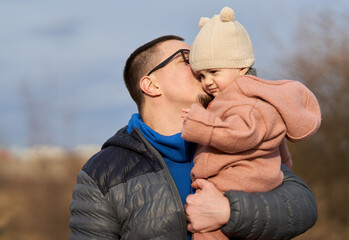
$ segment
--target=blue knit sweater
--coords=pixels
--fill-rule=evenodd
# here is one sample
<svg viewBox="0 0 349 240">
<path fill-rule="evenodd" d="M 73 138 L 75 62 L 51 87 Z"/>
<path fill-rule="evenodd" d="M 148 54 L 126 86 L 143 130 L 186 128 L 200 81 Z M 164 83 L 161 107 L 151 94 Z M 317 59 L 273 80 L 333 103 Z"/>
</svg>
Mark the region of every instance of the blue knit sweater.
<svg viewBox="0 0 349 240">
<path fill-rule="evenodd" d="M 181 137 L 181 133 L 169 136 L 165 136 L 158 133 L 153 130 L 143 122 L 139 114 L 137 113 L 132 115 L 131 119 L 129 120 L 128 127 L 127 131 L 130 132 L 136 127 L 140 129 L 140 130 L 144 136 L 154 148 L 158 150 L 161 155 L 164 159 L 167 165 L 180 193 L 183 204 L 186 204 L 185 200 L 188 195 L 195 192 L 194 191 L 191 186 L 190 172 L 193 166 L 193 161 L 192 161 L 195 148 L 195 144 L 186 141 Z"/>
</svg>

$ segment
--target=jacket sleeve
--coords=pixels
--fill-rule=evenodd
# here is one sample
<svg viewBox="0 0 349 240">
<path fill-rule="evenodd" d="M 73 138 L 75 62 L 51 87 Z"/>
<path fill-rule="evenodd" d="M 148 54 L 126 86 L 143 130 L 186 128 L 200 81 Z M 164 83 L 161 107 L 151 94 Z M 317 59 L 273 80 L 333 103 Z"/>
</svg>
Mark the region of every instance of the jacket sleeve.
<svg viewBox="0 0 349 240">
<path fill-rule="evenodd" d="M 114 240 L 119 239 L 118 234 L 120 227 L 112 213 L 114 212 L 105 197 L 95 183 L 85 171 L 81 170 L 78 175 L 77 184 L 73 191 L 73 198 L 70 207 L 71 214 L 70 221 L 70 227 L 71 231 L 70 240 L 92 239 L 97 240 L 113 239 Z"/>
<path fill-rule="evenodd" d="M 188 141 L 198 143 L 202 145 L 208 145 L 227 153 L 235 153 L 244 151 L 253 148 L 262 141 L 266 134 L 267 130 L 266 126 L 262 117 L 256 109 L 250 106 L 244 105 L 231 109 L 227 110 L 227 117 L 223 119 L 217 116 L 213 113 L 200 106 L 193 104 L 189 112 L 183 125 L 182 133 L 181 137 Z"/>
<path fill-rule="evenodd" d="M 284 174 L 284 180 L 282 185 L 269 192 L 261 193 L 250 193 L 234 191 L 229 191 L 224 194 L 229 200 L 231 207 L 231 214 L 229 222 L 220 229 L 229 237 L 240 239 L 290 239 L 301 234 L 313 226 L 317 219 L 317 208 L 314 196 L 309 187 L 299 178 L 292 173 L 286 166 L 282 165 L 282 170 Z"/>
</svg>

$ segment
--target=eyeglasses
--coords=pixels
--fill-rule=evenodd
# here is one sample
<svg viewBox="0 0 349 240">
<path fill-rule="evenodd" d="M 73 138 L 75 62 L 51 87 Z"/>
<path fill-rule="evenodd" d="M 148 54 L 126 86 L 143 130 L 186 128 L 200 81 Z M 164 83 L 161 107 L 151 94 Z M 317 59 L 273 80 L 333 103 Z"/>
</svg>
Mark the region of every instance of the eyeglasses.
<svg viewBox="0 0 349 240">
<path fill-rule="evenodd" d="M 181 57 L 182 56 L 185 63 L 189 64 L 189 60 L 188 53 L 189 55 L 190 50 L 188 49 L 180 49 L 173 54 L 158 65 L 150 71 L 147 75 L 148 76 L 155 71 L 163 67 L 169 63 L 178 53 L 181 53 Z M 186 53 L 187 55 L 185 55 Z"/>
</svg>

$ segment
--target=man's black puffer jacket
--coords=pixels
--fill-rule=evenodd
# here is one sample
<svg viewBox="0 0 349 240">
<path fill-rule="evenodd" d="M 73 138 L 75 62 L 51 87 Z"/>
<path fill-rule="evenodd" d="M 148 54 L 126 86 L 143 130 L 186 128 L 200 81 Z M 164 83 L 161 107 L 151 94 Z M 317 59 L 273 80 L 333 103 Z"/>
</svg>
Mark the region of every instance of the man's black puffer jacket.
<svg viewBox="0 0 349 240">
<path fill-rule="evenodd" d="M 162 157 L 146 140 L 136 127 L 130 135 L 124 127 L 104 144 L 101 151 L 93 156 L 84 166 L 80 172 L 73 193 L 73 198 L 70 209 L 71 213 L 70 224 L 71 232 L 70 240 L 81 239 L 161 239 L 172 240 L 187 239 L 186 219 L 184 210 L 178 190 Z M 289 239 L 304 232 L 315 223 L 317 216 L 317 209 L 313 195 L 305 183 L 284 167 L 283 169 L 285 177 L 284 184 L 270 192 L 264 193 L 250 193 L 231 191 L 225 193 L 230 202 L 232 211 L 230 220 L 221 230 L 233 239 Z"/>
</svg>

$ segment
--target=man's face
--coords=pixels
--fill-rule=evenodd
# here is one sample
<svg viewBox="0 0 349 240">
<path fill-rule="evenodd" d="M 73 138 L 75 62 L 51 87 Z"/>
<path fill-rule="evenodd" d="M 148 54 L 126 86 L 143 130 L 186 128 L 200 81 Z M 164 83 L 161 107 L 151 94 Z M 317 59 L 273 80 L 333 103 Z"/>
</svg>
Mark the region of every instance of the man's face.
<svg viewBox="0 0 349 240">
<path fill-rule="evenodd" d="M 193 103 L 201 104 L 199 98 L 208 96 L 202 88 L 200 81 L 198 80 L 190 67 L 190 65 L 186 63 L 180 53 L 174 57 L 172 61 L 168 63 L 165 67 L 161 68 L 151 74 L 155 74 L 159 84 L 162 91 L 162 96 L 166 98 L 170 102 L 175 104 L 182 108 L 188 108 Z M 170 40 L 159 44 L 158 48 L 160 52 L 159 63 L 167 58 L 180 49 L 190 49 L 190 45 L 189 45 L 182 41 L 176 40 Z"/>
</svg>

